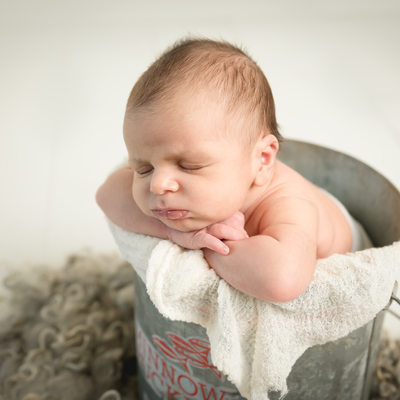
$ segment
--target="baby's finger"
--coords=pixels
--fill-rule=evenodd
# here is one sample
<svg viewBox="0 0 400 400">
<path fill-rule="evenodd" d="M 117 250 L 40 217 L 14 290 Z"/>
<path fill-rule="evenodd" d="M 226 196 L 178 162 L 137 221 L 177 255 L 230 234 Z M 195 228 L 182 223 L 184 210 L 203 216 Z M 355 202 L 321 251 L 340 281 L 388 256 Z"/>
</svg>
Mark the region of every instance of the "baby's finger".
<svg viewBox="0 0 400 400">
<path fill-rule="evenodd" d="M 200 239 L 201 241 L 201 245 L 199 241 L 199 247 L 202 248 L 206 247 L 218 253 L 223 255 L 227 255 L 229 252 L 229 247 L 222 242 L 222 241 L 215 237 L 211 235 L 204 232 L 203 232 Z"/>
<path fill-rule="evenodd" d="M 226 245 L 221 241 L 217 239 L 218 241 L 212 241 L 208 246 L 204 246 L 222 255 L 228 255 L 230 251 L 229 247 Z M 212 238 L 216 239 L 212 235 L 211 238 Z"/>
<path fill-rule="evenodd" d="M 211 235 L 219 239 L 234 240 L 241 240 L 249 237 L 248 236 L 247 233 L 243 228 L 237 229 L 231 226 L 220 223 L 217 223 L 212 225 L 207 228 L 207 232 Z"/>
<path fill-rule="evenodd" d="M 237 211 L 230 217 L 220 222 L 222 223 L 233 227 L 238 229 L 243 228 L 245 221 L 245 219 L 244 214 L 239 211 Z"/>
</svg>

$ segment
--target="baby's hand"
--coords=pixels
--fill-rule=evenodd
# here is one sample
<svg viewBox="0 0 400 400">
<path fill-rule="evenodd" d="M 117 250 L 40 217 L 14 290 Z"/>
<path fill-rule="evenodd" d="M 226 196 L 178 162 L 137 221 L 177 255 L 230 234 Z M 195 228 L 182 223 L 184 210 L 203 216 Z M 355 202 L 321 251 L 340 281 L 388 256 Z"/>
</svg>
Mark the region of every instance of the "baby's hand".
<svg viewBox="0 0 400 400">
<path fill-rule="evenodd" d="M 170 229 L 169 234 L 169 239 L 180 246 L 190 249 L 200 249 L 206 247 L 223 255 L 227 255 L 229 252 L 229 247 L 222 242 L 222 239 L 229 240 L 241 240 L 249 237 L 247 233 L 244 229 L 245 218 L 242 212 L 238 211 L 227 219 L 223 221 L 215 223 L 197 231 L 185 232 Z"/>
</svg>

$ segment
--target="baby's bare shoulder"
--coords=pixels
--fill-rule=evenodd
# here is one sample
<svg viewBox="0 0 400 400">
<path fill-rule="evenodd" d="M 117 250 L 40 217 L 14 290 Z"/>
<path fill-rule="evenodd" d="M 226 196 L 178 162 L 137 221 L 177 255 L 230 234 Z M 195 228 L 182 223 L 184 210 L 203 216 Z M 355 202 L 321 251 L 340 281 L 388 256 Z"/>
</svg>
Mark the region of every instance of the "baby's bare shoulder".
<svg viewBox="0 0 400 400">
<path fill-rule="evenodd" d="M 273 184 L 266 196 L 262 198 L 253 215 L 254 221 L 258 221 L 258 230 L 260 234 L 279 229 L 284 229 L 288 227 L 293 227 L 315 233 L 319 214 L 319 204 L 320 200 L 317 193 L 318 189 L 312 184 L 295 171 L 281 164 L 278 169 L 279 177 L 272 182 Z"/>
<path fill-rule="evenodd" d="M 303 227 L 308 229 L 312 224 L 313 227 L 317 223 L 318 217 L 318 206 L 309 198 L 301 195 L 297 196 L 290 193 L 287 194 L 281 193 L 282 195 L 276 194 L 263 200 L 258 209 L 257 214 L 254 218 L 259 220 L 259 231 L 264 233 L 272 227 L 282 226 L 290 226 L 299 228 Z"/>
<path fill-rule="evenodd" d="M 290 168 L 283 165 L 279 171 L 281 173 L 279 183 L 269 195 L 264 197 L 257 207 L 256 212 L 253 218 L 258 221 L 258 234 L 264 234 L 277 237 L 278 233 L 281 237 L 295 230 L 296 235 L 303 233 L 316 240 L 319 259 L 334 253 L 343 253 L 351 249 L 352 238 L 349 224 L 345 216 L 334 200 L 315 185 Z"/>
</svg>

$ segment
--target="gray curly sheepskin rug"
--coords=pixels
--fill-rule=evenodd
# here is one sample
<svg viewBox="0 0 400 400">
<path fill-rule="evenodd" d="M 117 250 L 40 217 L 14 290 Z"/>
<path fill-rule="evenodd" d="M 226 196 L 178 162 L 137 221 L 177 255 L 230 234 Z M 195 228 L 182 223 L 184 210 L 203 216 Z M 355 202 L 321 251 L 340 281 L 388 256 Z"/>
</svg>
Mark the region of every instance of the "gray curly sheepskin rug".
<svg viewBox="0 0 400 400">
<path fill-rule="evenodd" d="M 2 298 L 0 322 L 0 400 L 127 400 L 137 399 L 135 344 L 133 317 L 134 308 L 133 275 L 131 266 L 114 255 L 93 255 L 86 253 L 70 255 L 62 269 L 37 266 L 11 274 L 4 279 L 4 285 L 10 292 Z"/>
<path fill-rule="evenodd" d="M 134 295 L 132 267 L 115 254 L 103 255 L 94 255 L 89 251 L 82 251 L 68 257 L 63 267 L 58 269 L 37 265 L 10 273 L 3 281 L 3 295 L 0 299 L 0 400 L 135 400 L 139 398 L 137 386 L 134 323 Z M 374 400 L 387 399 L 400 399 L 400 341 L 383 337 L 380 354 L 370 398 Z"/>
</svg>

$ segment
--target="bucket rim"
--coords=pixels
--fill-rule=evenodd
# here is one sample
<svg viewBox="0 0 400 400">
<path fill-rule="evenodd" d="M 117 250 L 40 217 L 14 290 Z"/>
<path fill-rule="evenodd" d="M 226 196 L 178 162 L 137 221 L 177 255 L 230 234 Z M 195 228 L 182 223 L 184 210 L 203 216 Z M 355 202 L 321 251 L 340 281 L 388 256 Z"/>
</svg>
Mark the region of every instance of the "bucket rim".
<svg viewBox="0 0 400 400">
<path fill-rule="evenodd" d="M 320 149 L 343 156 L 356 162 L 363 165 L 365 167 L 372 173 L 382 178 L 385 182 L 393 191 L 399 198 L 400 202 L 400 188 L 398 188 L 382 173 L 367 163 L 361 160 L 354 156 L 349 154 L 318 143 L 301 140 L 296 139 L 284 138 L 281 143 L 281 147 L 284 147 L 285 143 L 292 143 L 296 144 L 305 145 L 309 147 L 313 147 L 317 149 Z M 279 158 L 279 151 L 278 153 L 278 160 Z"/>
</svg>

